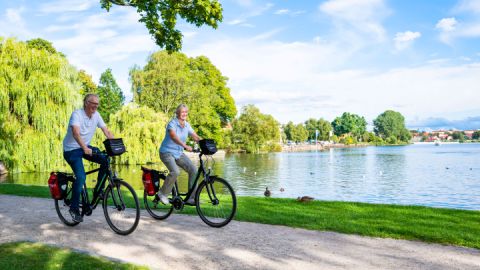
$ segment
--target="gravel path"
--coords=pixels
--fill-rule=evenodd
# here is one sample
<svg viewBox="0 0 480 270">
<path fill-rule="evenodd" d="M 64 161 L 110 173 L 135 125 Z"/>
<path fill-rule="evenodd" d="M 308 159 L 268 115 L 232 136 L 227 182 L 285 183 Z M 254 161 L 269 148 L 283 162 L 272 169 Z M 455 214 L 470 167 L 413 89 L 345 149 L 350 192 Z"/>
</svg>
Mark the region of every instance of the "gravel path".
<svg viewBox="0 0 480 270">
<path fill-rule="evenodd" d="M 45 199 L 0 195 L 0 243 L 23 240 L 41 242 L 71 248 L 121 261 L 150 266 L 151 269 L 300 269 L 468 269 L 480 269 L 480 250 L 410 241 L 365 237 L 328 232 L 312 231 L 285 227 L 233 221 L 225 227 L 220 229 L 212 228 L 203 223 L 198 216 L 190 216 L 174 214 L 165 221 L 157 221 L 149 217 L 147 211 L 142 211 L 141 221 L 136 231 L 128 236 L 117 235 L 108 227 L 101 209 L 97 208 L 91 217 L 85 217 L 85 222 L 73 228 L 62 224 L 56 214 L 53 200 Z"/>
</svg>

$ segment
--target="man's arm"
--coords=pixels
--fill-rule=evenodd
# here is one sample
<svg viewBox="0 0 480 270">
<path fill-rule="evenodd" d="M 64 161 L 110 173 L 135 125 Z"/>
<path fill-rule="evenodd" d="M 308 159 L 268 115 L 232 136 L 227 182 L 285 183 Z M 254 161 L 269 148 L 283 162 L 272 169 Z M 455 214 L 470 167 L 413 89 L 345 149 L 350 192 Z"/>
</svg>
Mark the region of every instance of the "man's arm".
<svg viewBox="0 0 480 270">
<path fill-rule="evenodd" d="M 107 127 L 105 126 L 106 127 L 102 127 L 101 129 L 106 137 L 109 139 L 113 139 L 114 138 L 113 134 L 109 131 Z"/>
<path fill-rule="evenodd" d="M 92 155 L 92 151 L 83 141 L 80 135 L 80 127 L 75 125 L 71 125 L 73 137 L 80 146 L 86 155 Z"/>
</svg>

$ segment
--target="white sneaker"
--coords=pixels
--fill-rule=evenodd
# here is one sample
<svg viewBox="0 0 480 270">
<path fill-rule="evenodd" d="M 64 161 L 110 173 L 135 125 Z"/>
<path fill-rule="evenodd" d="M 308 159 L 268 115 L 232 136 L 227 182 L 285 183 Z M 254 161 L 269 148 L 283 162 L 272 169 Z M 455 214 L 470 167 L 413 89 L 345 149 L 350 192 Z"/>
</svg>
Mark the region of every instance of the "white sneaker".
<svg viewBox="0 0 480 270">
<path fill-rule="evenodd" d="M 169 204 L 169 200 L 168 197 L 163 194 L 164 193 L 158 192 L 158 196 L 160 200 L 163 204 L 167 205 Z"/>
</svg>

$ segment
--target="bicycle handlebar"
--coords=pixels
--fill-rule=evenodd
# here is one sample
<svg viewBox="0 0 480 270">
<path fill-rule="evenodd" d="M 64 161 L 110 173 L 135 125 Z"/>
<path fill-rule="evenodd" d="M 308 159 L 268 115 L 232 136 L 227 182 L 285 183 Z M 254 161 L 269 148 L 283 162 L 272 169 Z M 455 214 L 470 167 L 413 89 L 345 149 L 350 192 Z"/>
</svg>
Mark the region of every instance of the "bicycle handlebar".
<svg viewBox="0 0 480 270">
<path fill-rule="evenodd" d="M 92 149 L 92 156 L 95 155 L 107 155 L 106 151 L 96 150 L 98 149 Z"/>
</svg>

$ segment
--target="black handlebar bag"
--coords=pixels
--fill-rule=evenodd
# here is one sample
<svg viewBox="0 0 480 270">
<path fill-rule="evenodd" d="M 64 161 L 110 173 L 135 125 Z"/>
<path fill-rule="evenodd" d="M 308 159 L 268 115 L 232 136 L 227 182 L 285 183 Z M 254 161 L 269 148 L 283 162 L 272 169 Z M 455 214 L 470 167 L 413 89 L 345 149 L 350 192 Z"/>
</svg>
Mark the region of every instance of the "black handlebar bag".
<svg viewBox="0 0 480 270">
<path fill-rule="evenodd" d="M 114 139 L 106 139 L 103 143 L 105 147 L 106 151 L 109 156 L 117 156 L 122 154 L 126 152 L 126 149 L 124 144 L 122 138 L 118 138 Z"/>
<path fill-rule="evenodd" d="M 201 153 L 205 155 L 212 155 L 216 153 L 217 151 L 216 142 L 212 139 L 204 139 L 199 141 L 200 149 L 201 149 Z"/>
</svg>

